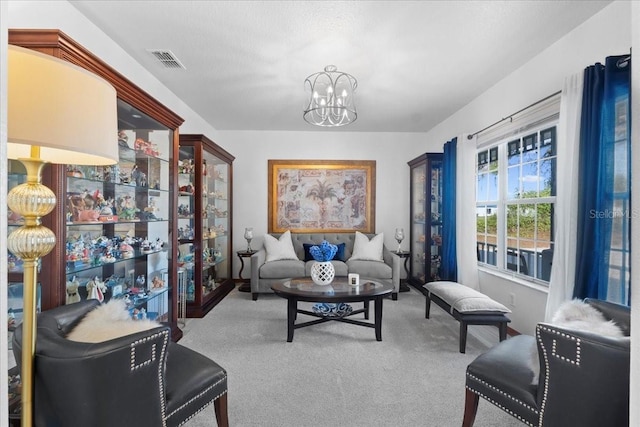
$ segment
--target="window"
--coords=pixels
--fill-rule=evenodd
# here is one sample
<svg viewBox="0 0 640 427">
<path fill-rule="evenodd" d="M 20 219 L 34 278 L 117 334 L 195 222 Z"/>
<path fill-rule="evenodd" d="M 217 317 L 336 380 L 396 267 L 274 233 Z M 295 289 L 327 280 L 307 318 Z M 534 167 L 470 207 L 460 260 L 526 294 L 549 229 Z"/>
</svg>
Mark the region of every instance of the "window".
<svg viewBox="0 0 640 427">
<path fill-rule="evenodd" d="M 613 139 L 613 165 L 614 181 L 612 185 L 612 191 L 613 207 L 612 212 L 604 212 L 612 221 L 609 257 L 608 261 L 609 269 L 609 281 L 607 289 L 607 300 L 629 305 L 630 298 L 629 292 L 630 274 L 630 224 L 633 213 L 631 209 L 630 192 L 630 142 L 627 135 L 628 125 L 628 116 L 627 111 L 629 103 L 628 96 L 623 96 L 616 99 L 615 112 L 615 135 Z"/>
<path fill-rule="evenodd" d="M 477 247 L 478 262 L 482 265 L 489 265 L 511 273 L 547 282 L 550 276 L 553 245 L 553 215 L 556 193 L 556 135 L 557 115 L 553 120 L 526 130 L 514 132 L 503 138 L 499 138 L 486 148 L 477 151 L 476 189 Z"/>
</svg>

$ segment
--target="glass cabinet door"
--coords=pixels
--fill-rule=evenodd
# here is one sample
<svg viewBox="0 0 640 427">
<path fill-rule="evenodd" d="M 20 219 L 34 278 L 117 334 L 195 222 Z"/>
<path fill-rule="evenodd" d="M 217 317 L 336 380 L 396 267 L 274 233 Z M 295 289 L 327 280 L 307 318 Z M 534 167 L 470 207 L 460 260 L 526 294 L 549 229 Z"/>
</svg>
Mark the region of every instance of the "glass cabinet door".
<svg viewBox="0 0 640 427">
<path fill-rule="evenodd" d="M 230 279 L 230 264 L 229 249 L 230 243 L 228 238 L 229 222 L 229 190 L 228 186 L 229 166 L 210 152 L 204 151 L 203 156 L 203 197 L 204 205 L 202 213 L 203 225 L 202 243 L 204 264 L 203 265 L 204 279 L 203 287 L 206 289 L 202 292 L 210 292 Z"/>
<path fill-rule="evenodd" d="M 426 282 L 425 246 L 426 232 L 426 203 L 427 191 L 426 168 L 426 162 L 411 168 L 411 268 L 411 282 L 422 284 Z"/>
<path fill-rule="evenodd" d="M 429 246 L 428 251 L 429 258 L 428 262 L 429 268 L 429 276 L 427 281 L 436 281 L 441 279 L 442 236 L 442 189 L 443 185 L 442 178 L 442 170 L 443 162 L 439 159 L 431 159 L 427 164 L 427 177 L 429 177 L 428 185 L 430 190 L 427 205 L 429 208 L 426 225 L 427 225 L 427 236 L 426 240 Z"/>
<path fill-rule="evenodd" d="M 169 261 L 172 243 L 170 237 L 170 161 L 173 143 L 173 131 L 119 99 L 118 104 L 118 125 L 119 163 L 110 167 L 66 165 L 66 304 L 86 299 L 105 301 L 115 298 L 124 299 L 133 318 L 148 318 L 166 322 L 172 319 L 170 297 L 173 284 L 169 280 Z"/>
<path fill-rule="evenodd" d="M 409 162 L 410 170 L 410 220 L 411 258 L 409 283 L 422 290 L 421 286 L 430 281 L 440 280 L 441 274 L 442 239 L 442 170 L 443 162 L 441 153 L 427 153 Z"/>
</svg>

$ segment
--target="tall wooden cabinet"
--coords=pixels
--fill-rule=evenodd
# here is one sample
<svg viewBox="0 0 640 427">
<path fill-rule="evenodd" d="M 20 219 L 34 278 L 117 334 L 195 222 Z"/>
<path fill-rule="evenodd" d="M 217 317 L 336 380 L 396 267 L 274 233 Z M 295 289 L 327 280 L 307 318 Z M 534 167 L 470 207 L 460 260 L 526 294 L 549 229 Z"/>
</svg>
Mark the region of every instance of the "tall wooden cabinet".
<svg viewBox="0 0 640 427">
<path fill-rule="evenodd" d="M 178 263 L 181 279 L 179 298 L 186 302 L 186 317 L 202 317 L 212 309 L 234 286 L 231 273 L 232 166 L 234 157 L 203 135 L 180 135 L 180 142 L 178 166 Z"/>
<path fill-rule="evenodd" d="M 58 239 L 54 251 L 42 259 L 41 287 L 42 311 L 96 294 L 105 299 L 117 297 L 126 299 L 133 315 L 155 317 L 171 325 L 174 340 L 180 339 L 182 333 L 177 326 L 177 248 L 175 244 L 177 194 L 174 190 L 177 184 L 178 130 L 183 120 L 104 62 L 59 30 L 11 29 L 9 33 L 9 43 L 55 56 L 93 72 L 113 85 L 117 92 L 119 133 L 113 137 L 120 147 L 120 163 L 111 167 L 80 167 L 72 165 L 49 165 L 44 172 L 42 181 L 56 193 L 58 203 L 53 212 L 42 219 L 43 223 L 54 231 Z M 87 135 L 87 143 L 91 144 L 91 135 Z"/>
<path fill-rule="evenodd" d="M 423 291 L 422 285 L 431 281 L 439 280 L 441 276 L 442 242 L 442 179 L 443 153 L 426 153 L 408 162 L 410 169 L 410 247 L 411 254 L 409 276 L 409 283 L 419 290 Z"/>
</svg>

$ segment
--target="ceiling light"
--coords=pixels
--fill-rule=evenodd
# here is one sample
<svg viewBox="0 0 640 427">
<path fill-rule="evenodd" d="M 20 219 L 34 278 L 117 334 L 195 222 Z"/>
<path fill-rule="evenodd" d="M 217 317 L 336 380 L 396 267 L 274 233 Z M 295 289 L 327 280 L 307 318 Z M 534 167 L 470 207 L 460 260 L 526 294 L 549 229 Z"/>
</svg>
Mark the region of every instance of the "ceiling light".
<svg viewBox="0 0 640 427">
<path fill-rule="evenodd" d="M 309 101 L 303 115 L 305 121 L 316 126 L 333 127 L 346 125 L 356 120 L 357 116 L 354 100 L 354 93 L 357 88 L 357 81 L 352 75 L 337 71 L 337 67 L 333 65 L 328 65 L 320 72 L 311 75 L 305 79 L 305 88 L 309 88 Z"/>
</svg>

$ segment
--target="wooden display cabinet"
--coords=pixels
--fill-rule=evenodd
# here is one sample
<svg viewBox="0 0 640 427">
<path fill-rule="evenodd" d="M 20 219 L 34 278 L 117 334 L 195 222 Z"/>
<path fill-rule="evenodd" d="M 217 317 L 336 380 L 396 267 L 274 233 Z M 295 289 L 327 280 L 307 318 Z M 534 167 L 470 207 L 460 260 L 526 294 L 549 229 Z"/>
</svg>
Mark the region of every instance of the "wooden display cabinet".
<svg viewBox="0 0 640 427">
<path fill-rule="evenodd" d="M 234 285 L 231 274 L 232 186 L 232 164 L 234 157 L 203 135 L 180 135 L 180 142 L 178 168 L 178 265 L 186 274 L 184 289 L 179 289 L 179 297 L 186 300 L 186 317 L 203 317 L 233 289 Z"/>
<path fill-rule="evenodd" d="M 58 236 L 57 246 L 42 261 L 42 270 L 47 274 L 40 274 L 42 311 L 67 303 L 67 287 L 77 281 L 80 299 L 88 297 L 87 284 L 96 280 L 107 283 L 104 298 L 121 297 L 131 300 L 131 309 L 153 313 L 172 327 L 172 339 L 177 340 L 183 335 L 177 325 L 177 250 L 174 240 L 174 232 L 177 228 L 176 215 L 176 169 L 178 130 L 183 120 L 119 73 L 62 32 L 54 29 L 9 29 L 9 43 L 42 52 L 64 60 L 91 71 L 113 85 L 117 92 L 119 134 L 113 136 L 120 146 L 120 163 L 112 167 L 78 167 L 71 165 L 48 165 L 43 174 L 43 182 L 56 193 L 59 202 L 53 212 L 43 218 L 43 223 Z M 121 250 L 120 246 L 127 237 L 134 251 Z M 87 143 L 91 144 L 91 136 L 87 134 Z M 156 245 L 147 249 L 146 242 Z M 132 208 L 129 214 L 122 209 Z"/>
</svg>

